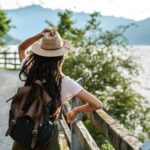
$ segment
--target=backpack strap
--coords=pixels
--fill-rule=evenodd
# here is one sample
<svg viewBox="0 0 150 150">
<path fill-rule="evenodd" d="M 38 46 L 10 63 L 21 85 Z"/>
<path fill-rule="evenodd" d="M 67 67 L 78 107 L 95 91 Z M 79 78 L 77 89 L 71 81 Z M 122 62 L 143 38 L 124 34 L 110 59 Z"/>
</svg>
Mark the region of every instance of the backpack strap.
<svg viewBox="0 0 150 150">
<path fill-rule="evenodd" d="M 6 99 L 6 103 L 13 99 L 16 95 L 13 96 L 7 100 Z"/>
<path fill-rule="evenodd" d="M 44 103 L 43 98 L 42 100 L 40 96 L 39 98 L 38 101 L 39 99 L 39 104 L 38 109 L 35 120 L 34 128 L 32 132 L 32 139 L 31 144 L 31 148 L 34 148 L 36 144 L 38 133 L 38 129 L 40 125 L 40 124 L 42 121 L 40 120 L 43 120 L 43 115 L 42 114 L 43 108 L 44 104 L 43 106 Z"/>
<path fill-rule="evenodd" d="M 31 148 L 34 148 L 36 144 L 38 134 L 39 120 L 38 118 L 37 120 L 35 120 L 34 128 L 32 132 L 32 139 L 31 144 Z"/>
<path fill-rule="evenodd" d="M 5 136 L 11 135 L 10 134 L 13 128 L 16 123 L 16 121 L 18 118 L 19 117 L 20 117 L 24 115 L 24 112 L 22 110 L 23 105 L 25 101 L 25 97 L 23 101 L 21 101 L 20 106 L 20 108 L 15 108 L 14 113 L 14 118 L 10 120 L 9 126 L 6 132 Z M 18 100 L 20 98 L 20 94 L 19 96 L 17 96 L 16 95 L 12 97 L 6 101 L 6 102 L 12 99 L 13 101 L 17 98 Z"/>
<path fill-rule="evenodd" d="M 10 121 L 8 130 L 6 132 L 5 136 L 11 135 L 10 134 L 13 128 L 16 123 L 17 118 L 22 116 L 23 115 L 23 111 L 17 110 L 16 108 L 15 112 L 16 111 L 13 119 L 10 120 L 12 121 Z"/>
</svg>

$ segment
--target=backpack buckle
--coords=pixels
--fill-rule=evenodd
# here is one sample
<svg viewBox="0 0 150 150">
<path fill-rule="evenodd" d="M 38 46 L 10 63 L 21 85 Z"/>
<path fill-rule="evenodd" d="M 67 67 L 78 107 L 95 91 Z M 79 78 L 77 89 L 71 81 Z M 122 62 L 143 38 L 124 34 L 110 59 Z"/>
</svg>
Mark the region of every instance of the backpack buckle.
<svg viewBox="0 0 150 150">
<path fill-rule="evenodd" d="M 32 133 L 33 136 L 37 136 L 38 132 L 37 130 L 33 130 Z"/>
<path fill-rule="evenodd" d="M 34 148 L 36 144 L 38 131 L 37 130 L 33 130 L 32 133 L 32 137 L 31 148 Z"/>
<path fill-rule="evenodd" d="M 11 127 L 12 126 L 16 124 L 16 120 L 14 119 L 13 118 L 10 122 Z"/>
</svg>

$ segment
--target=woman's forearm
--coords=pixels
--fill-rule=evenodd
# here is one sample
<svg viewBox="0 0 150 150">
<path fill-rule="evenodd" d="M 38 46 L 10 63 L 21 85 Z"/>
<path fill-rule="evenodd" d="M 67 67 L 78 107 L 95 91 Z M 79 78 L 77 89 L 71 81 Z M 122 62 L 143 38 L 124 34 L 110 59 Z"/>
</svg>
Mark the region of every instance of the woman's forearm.
<svg viewBox="0 0 150 150">
<path fill-rule="evenodd" d="M 100 106 L 95 106 L 91 105 L 88 103 L 85 104 L 74 108 L 69 112 L 68 111 L 67 118 L 67 122 L 69 123 L 73 123 L 77 114 L 77 113 L 84 112 L 93 111 L 97 109 L 102 109 L 102 104 L 100 101 Z"/>
<path fill-rule="evenodd" d="M 25 50 L 35 42 L 41 38 L 43 37 L 43 36 L 46 32 L 50 32 L 51 35 L 54 35 L 56 30 L 54 29 L 45 28 L 44 30 L 43 30 L 38 34 L 30 38 L 29 38 L 23 42 L 19 45 L 19 50 Z"/>
<path fill-rule="evenodd" d="M 97 108 L 92 106 L 88 103 L 83 105 L 73 108 L 75 109 L 72 110 L 76 113 L 83 112 L 93 111 L 97 109 L 101 109 L 99 108 Z M 102 108 L 102 107 L 101 106 L 101 108 Z"/>
<path fill-rule="evenodd" d="M 41 33 L 39 34 L 38 34 L 32 37 L 27 39 L 19 45 L 19 50 L 25 50 L 29 47 L 35 42 L 40 39 L 43 35 Z"/>
<path fill-rule="evenodd" d="M 20 61 L 21 63 L 23 59 L 27 57 L 27 53 L 26 49 L 32 45 L 32 44 L 38 40 L 43 37 L 46 32 L 50 32 L 50 34 L 54 35 L 55 29 L 51 29 L 47 28 L 44 29 L 38 34 L 34 36 L 27 39 L 18 46 L 18 50 Z"/>
</svg>

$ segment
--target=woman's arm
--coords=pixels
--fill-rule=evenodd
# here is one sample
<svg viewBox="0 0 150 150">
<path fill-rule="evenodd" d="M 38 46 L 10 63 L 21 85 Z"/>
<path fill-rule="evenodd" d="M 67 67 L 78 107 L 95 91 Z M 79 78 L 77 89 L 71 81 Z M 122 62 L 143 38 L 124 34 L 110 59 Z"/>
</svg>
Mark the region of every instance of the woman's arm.
<svg viewBox="0 0 150 150">
<path fill-rule="evenodd" d="M 20 61 L 21 62 L 25 57 L 26 59 L 27 55 L 26 49 L 30 46 L 36 41 L 42 37 L 42 34 L 38 34 L 32 37 L 27 39 L 18 46 L 18 50 Z"/>
<path fill-rule="evenodd" d="M 97 109 L 101 109 L 103 107 L 101 102 L 94 96 L 87 91 L 85 90 L 81 90 L 76 96 L 80 99 L 84 101 L 85 103 L 86 101 L 86 104 L 76 107 L 71 111 L 70 111 L 67 116 L 67 120 L 70 124 L 71 123 L 74 121 L 77 114 L 77 113 L 82 112 L 84 112 L 93 111 Z"/>
<path fill-rule="evenodd" d="M 55 32 L 55 29 L 49 29 L 47 28 L 43 30 L 43 31 L 36 35 L 27 39 L 18 46 L 18 50 L 20 61 L 21 62 L 25 57 L 26 59 L 27 55 L 26 49 L 29 47 L 35 42 L 41 38 L 42 38 L 44 33 L 49 32 L 52 34 Z"/>
</svg>

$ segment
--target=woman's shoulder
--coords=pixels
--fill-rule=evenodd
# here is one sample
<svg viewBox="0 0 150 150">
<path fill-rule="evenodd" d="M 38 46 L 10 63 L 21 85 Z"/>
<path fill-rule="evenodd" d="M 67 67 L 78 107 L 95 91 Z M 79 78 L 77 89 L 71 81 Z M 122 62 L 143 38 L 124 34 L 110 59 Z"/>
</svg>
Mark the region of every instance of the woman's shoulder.
<svg viewBox="0 0 150 150">
<path fill-rule="evenodd" d="M 77 81 L 73 79 L 69 76 L 63 76 L 62 82 L 62 86 L 60 87 L 62 87 L 61 91 L 62 101 L 63 101 L 67 100 L 71 98 L 80 92 L 83 88 Z"/>
<path fill-rule="evenodd" d="M 66 87 L 64 88 L 70 88 L 74 89 L 79 88 L 81 89 L 82 87 L 78 82 L 69 76 L 63 76 L 62 81 L 62 88 Z"/>
<path fill-rule="evenodd" d="M 64 75 L 63 74 L 62 80 L 63 82 L 67 82 L 68 81 L 73 80 L 70 76 Z"/>
<path fill-rule="evenodd" d="M 78 82 L 69 76 L 64 75 L 62 79 L 62 83 L 66 83 L 73 82 L 77 83 Z"/>
</svg>

